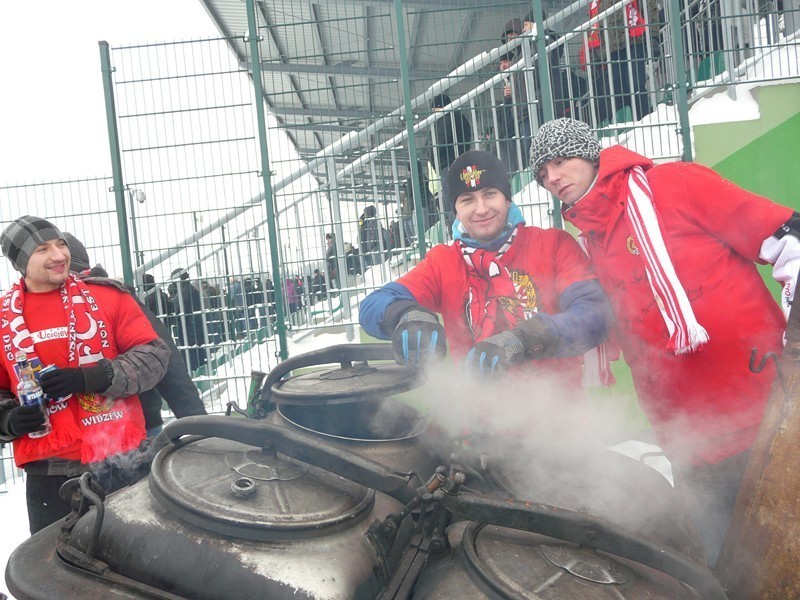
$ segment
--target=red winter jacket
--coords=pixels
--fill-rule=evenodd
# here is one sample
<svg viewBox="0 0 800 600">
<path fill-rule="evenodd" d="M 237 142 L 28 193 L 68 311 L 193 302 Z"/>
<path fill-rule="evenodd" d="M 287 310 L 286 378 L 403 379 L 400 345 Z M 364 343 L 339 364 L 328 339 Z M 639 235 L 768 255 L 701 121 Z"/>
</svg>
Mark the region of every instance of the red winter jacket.
<svg viewBox="0 0 800 600">
<path fill-rule="evenodd" d="M 762 354 L 781 351 L 785 319 L 756 268 L 761 244 L 789 218 L 793 211 L 740 188 L 705 167 L 689 163 L 671 163 L 655 166 L 650 160 L 618 145 L 601 152 L 598 178 L 593 188 L 572 207 L 563 206 L 564 218 L 580 228 L 599 279 L 609 297 L 617 320 L 616 334 L 632 373 L 639 400 L 664 448 L 673 460 L 712 464 L 748 449 L 753 443 L 775 375 L 774 365 L 755 375 L 748 367 L 752 347 Z M 637 164 L 645 170 L 673 263 L 699 323 L 706 328 L 711 340 L 698 352 L 677 356 L 666 348 L 668 335 L 625 216 L 628 170 Z"/>
</svg>

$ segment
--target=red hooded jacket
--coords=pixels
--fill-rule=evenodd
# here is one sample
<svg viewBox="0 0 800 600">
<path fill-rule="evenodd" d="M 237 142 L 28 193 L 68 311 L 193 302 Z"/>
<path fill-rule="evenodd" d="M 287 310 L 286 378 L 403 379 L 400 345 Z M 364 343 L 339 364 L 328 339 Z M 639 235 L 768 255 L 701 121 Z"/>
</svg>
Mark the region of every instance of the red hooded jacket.
<svg viewBox="0 0 800 600">
<path fill-rule="evenodd" d="M 563 206 L 564 218 L 580 229 L 600 282 L 610 299 L 617 320 L 615 332 L 632 374 L 639 400 L 661 444 L 672 459 L 693 463 L 715 463 L 748 449 L 754 440 L 776 372 L 772 364 L 757 375 L 748 369 L 751 350 L 758 347 L 759 353 L 780 352 L 786 323 L 782 312 L 756 269 L 761 244 L 792 216 L 792 210 L 742 189 L 703 166 L 689 163 L 669 163 L 656 166 L 648 159 L 618 145 L 601 152 L 598 177 L 592 189 L 573 206 Z M 687 293 L 698 322 L 706 329 L 711 339 L 697 352 L 677 356 L 666 348 L 668 332 L 645 273 L 644 263 L 633 239 L 625 214 L 628 170 L 637 165 L 645 169 L 664 236 L 679 280 Z"/>
</svg>

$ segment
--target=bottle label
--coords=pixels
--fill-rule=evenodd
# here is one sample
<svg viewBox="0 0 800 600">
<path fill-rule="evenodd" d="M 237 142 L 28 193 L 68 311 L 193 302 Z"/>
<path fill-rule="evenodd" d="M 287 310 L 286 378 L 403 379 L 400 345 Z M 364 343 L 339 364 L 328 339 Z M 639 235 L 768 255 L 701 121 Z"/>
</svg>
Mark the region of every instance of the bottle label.
<svg viewBox="0 0 800 600">
<path fill-rule="evenodd" d="M 44 403 L 44 396 L 43 391 L 39 390 L 38 391 L 19 393 L 19 399 L 20 403 L 26 406 L 39 405 Z"/>
</svg>

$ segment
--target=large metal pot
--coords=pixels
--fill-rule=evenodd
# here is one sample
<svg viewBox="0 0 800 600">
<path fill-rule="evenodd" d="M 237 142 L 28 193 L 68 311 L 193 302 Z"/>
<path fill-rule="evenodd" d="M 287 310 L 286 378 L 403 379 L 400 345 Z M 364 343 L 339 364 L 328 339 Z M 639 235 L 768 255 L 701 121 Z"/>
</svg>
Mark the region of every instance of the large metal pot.
<svg viewBox="0 0 800 600">
<path fill-rule="evenodd" d="M 11 591 L 18 598 L 48 600 L 55 597 L 238 599 L 374 599 L 396 568 L 413 528 L 410 518 L 400 519 L 391 539 L 381 535 L 376 524 L 388 514 L 401 512 L 402 505 L 388 495 L 413 485 L 407 473 L 398 473 L 371 461 L 345 453 L 330 444 L 315 443 L 286 430 L 262 422 L 222 417 L 191 417 L 171 423 L 158 439 L 171 442 L 156 455 L 149 479 L 115 493 L 104 502 L 91 490 L 91 480 L 81 480 L 82 504 L 67 522 L 67 533 L 57 542 L 60 523 L 44 529 L 13 553 L 6 572 Z"/>
<path fill-rule="evenodd" d="M 269 422 L 290 428 L 316 439 L 322 439 L 392 468 L 411 470 L 424 477 L 446 461 L 452 451 L 447 435 L 413 407 L 398 400 L 397 395 L 420 386 L 422 381 L 418 373 L 395 364 L 391 344 L 351 344 L 335 346 L 297 356 L 284 361 L 270 373 L 263 387 L 260 411 Z M 304 368 L 314 369 L 287 377 L 288 373 Z"/>
</svg>

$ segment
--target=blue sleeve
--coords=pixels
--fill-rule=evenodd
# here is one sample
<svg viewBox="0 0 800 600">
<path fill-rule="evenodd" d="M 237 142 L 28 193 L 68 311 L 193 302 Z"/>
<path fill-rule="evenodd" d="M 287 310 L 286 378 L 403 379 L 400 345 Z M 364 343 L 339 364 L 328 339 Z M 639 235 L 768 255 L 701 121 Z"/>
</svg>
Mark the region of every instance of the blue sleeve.
<svg viewBox="0 0 800 600">
<path fill-rule="evenodd" d="M 382 326 L 387 309 L 391 303 L 401 300 L 417 301 L 405 286 L 396 282 L 391 282 L 369 294 L 361 303 L 359 307 L 359 324 L 368 334 L 379 339 L 391 339 L 391 333 L 383 330 Z"/>
<path fill-rule="evenodd" d="M 540 314 L 536 316 L 547 321 L 561 340 L 555 357 L 562 357 L 580 355 L 603 342 L 612 322 L 612 312 L 607 296 L 596 279 L 578 281 L 566 288 L 559 298 L 561 312 L 553 315 Z"/>
</svg>

